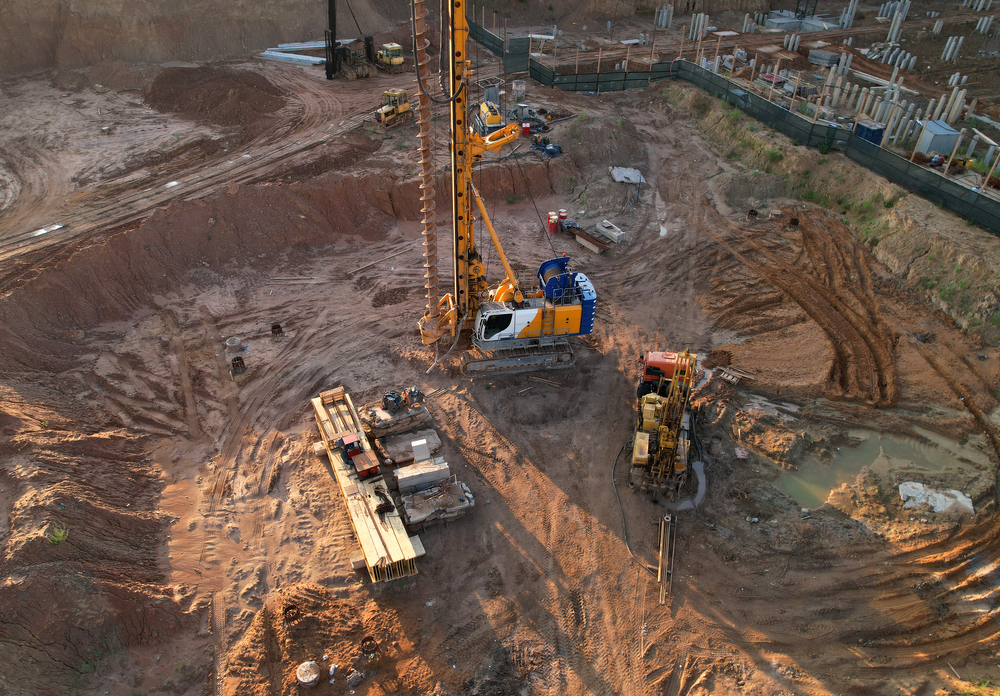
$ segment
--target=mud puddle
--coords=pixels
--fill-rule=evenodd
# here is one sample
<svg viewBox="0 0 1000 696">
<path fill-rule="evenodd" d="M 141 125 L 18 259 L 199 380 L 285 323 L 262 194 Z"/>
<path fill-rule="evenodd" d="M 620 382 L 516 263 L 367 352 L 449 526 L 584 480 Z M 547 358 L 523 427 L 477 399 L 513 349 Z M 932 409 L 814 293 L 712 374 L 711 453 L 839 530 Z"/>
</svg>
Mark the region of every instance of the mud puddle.
<svg viewBox="0 0 1000 696">
<path fill-rule="evenodd" d="M 906 479 L 906 475 L 967 472 L 972 473 L 977 469 L 989 465 L 989 457 L 983 450 L 982 436 L 972 436 L 961 442 L 921 428 L 914 429 L 924 440 L 897 434 L 888 434 L 859 429 L 849 431 L 848 435 L 854 439 L 863 441 L 856 447 L 840 447 L 832 461 L 823 462 L 815 458 L 808 458 L 797 471 L 783 472 L 774 485 L 805 507 L 816 507 L 824 503 L 832 490 L 844 484 L 853 484 L 863 468 L 871 467 L 878 473 L 895 482 Z"/>
</svg>

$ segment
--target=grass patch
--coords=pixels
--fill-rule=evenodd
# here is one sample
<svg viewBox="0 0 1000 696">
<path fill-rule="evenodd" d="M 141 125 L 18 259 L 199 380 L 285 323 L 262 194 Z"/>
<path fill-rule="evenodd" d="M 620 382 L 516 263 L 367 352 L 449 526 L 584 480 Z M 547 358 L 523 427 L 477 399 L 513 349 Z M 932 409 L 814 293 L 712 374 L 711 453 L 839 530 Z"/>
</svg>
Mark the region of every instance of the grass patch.
<svg viewBox="0 0 1000 696">
<path fill-rule="evenodd" d="M 946 302 L 950 301 L 958 290 L 957 283 L 951 282 L 939 289 L 938 295 L 941 300 Z"/>
<path fill-rule="evenodd" d="M 65 526 L 58 523 L 52 523 L 44 535 L 51 545 L 58 545 L 67 539 L 69 535 L 69 529 Z"/>
<path fill-rule="evenodd" d="M 829 207 L 830 201 L 827 195 L 813 188 L 807 188 L 799 197 L 803 200 L 825 207 Z"/>
<path fill-rule="evenodd" d="M 866 243 L 872 247 L 877 246 L 880 241 L 889 233 L 890 229 L 888 222 L 884 221 L 870 221 L 860 232 L 859 237 Z"/>
<path fill-rule="evenodd" d="M 768 161 L 772 163 L 776 163 L 782 160 L 784 156 L 784 154 L 776 150 L 768 150 L 766 154 Z"/>
</svg>

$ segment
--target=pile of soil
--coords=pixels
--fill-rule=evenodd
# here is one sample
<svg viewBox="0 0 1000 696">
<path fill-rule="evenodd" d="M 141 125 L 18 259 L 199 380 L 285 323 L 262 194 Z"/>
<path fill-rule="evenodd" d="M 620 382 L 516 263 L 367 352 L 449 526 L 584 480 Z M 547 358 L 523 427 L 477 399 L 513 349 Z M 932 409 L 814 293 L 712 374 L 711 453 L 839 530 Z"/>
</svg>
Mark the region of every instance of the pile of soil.
<svg viewBox="0 0 1000 696">
<path fill-rule="evenodd" d="M 160 111 L 177 113 L 202 122 L 223 126 L 249 126 L 286 105 L 286 99 L 278 89 L 260 74 L 225 67 L 208 65 L 194 68 L 168 68 L 158 75 L 145 94 L 147 103 Z"/>
<path fill-rule="evenodd" d="M 396 613 L 371 600 L 363 608 L 337 597 L 335 593 L 318 585 L 306 583 L 287 587 L 269 597 L 263 608 L 257 612 L 240 641 L 235 644 L 229 655 L 229 667 L 222 692 L 228 696 L 269 696 L 276 693 L 289 694 L 298 692 L 296 669 L 304 661 L 316 661 L 322 669 L 320 684 L 331 682 L 335 694 L 352 682 L 355 672 L 367 682 L 363 694 L 410 693 L 410 689 L 428 687 L 422 670 L 416 669 L 412 675 L 407 668 L 412 666 L 408 641 L 398 640 L 402 633 Z M 375 651 L 367 654 L 362 648 L 365 638 L 374 640 Z"/>
</svg>

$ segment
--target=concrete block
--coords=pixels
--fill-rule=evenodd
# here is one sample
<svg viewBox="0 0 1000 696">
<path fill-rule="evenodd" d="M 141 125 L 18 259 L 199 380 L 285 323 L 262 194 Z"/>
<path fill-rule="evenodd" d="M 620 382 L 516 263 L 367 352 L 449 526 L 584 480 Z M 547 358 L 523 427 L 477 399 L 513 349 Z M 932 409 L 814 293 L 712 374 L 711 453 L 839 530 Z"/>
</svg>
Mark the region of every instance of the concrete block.
<svg viewBox="0 0 1000 696">
<path fill-rule="evenodd" d="M 451 474 L 449 466 L 442 457 L 437 457 L 431 460 L 427 460 L 403 467 L 395 471 L 400 494 L 405 495 L 428 488 L 441 481 L 450 478 Z"/>
<path fill-rule="evenodd" d="M 418 463 L 426 460 L 430 458 L 430 449 L 426 439 L 421 439 L 411 442 L 411 448 L 413 452 L 415 462 Z"/>
</svg>

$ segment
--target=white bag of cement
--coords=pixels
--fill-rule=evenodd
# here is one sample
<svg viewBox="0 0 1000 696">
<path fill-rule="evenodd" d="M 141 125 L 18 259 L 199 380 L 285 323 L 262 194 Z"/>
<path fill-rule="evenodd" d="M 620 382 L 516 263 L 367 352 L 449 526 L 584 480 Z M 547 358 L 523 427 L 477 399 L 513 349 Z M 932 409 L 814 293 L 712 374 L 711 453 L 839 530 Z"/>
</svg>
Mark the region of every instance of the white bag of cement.
<svg viewBox="0 0 1000 696">
<path fill-rule="evenodd" d="M 974 514 L 974 508 L 971 500 L 968 496 L 957 490 L 937 490 L 916 482 L 904 482 L 899 485 L 900 498 L 904 501 L 903 508 L 914 508 L 925 504 L 929 505 L 934 512 L 945 512 Z"/>
</svg>

